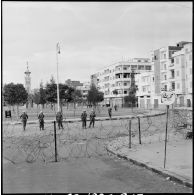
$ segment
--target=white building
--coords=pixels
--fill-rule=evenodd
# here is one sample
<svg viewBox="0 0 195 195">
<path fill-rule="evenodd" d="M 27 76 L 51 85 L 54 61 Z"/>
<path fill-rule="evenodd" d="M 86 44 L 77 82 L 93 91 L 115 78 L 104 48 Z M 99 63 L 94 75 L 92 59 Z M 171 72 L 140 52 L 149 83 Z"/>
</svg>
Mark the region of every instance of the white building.
<svg viewBox="0 0 195 195">
<path fill-rule="evenodd" d="M 138 98 L 138 107 L 140 108 L 144 108 L 148 109 L 152 108 L 151 100 L 152 96 L 154 93 L 154 72 L 152 71 L 148 72 L 146 72 L 139 74 L 138 73 L 135 77 L 135 82 L 138 88 L 137 93 L 136 91 L 136 95 Z"/>
<path fill-rule="evenodd" d="M 84 81 L 83 86 L 77 86 L 76 89 L 81 91 L 82 96 L 86 101 L 88 92 L 90 89 L 90 82 L 85 82 Z"/>
<path fill-rule="evenodd" d="M 174 62 L 174 57 L 173 57 L 178 51 L 178 55 L 180 55 L 180 51 L 184 48 L 186 44 L 190 44 L 187 42 L 181 41 L 183 42 L 179 42 L 176 46 L 168 46 L 152 51 L 151 55 L 152 59 L 152 65 L 154 68 L 154 94 L 152 95 L 151 102 L 154 106 L 154 108 L 157 108 L 163 106 L 161 102 L 161 89 L 163 88 L 166 90 L 173 89 L 171 90 L 176 91 L 176 86 L 175 88 L 176 80 L 175 73 L 176 69 L 176 65 Z M 179 77 L 179 81 L 183 79 Z M 178 65 L 177 66 L 179 69 Z"/>
<path fill-rule="evenodd" d="M 173 56 L 173 62 L 174 62 L 172 67 L 175 73 L 175 92 L 177 96 L 176 103 L 177 105 L 182 106 L 188 106 L 188 107 L 192 106 L 192 43 L 187 43 L 189 44 L 185 44 L 183 48 L 179 51 L 174 53 Z"/>
<path fill-rule="evenodd" d="M 133 69 L 135 73 L 139 73 L 151 71 L 151 63 L 149 59 L 147 58 L 134 58 L 127 61 L 124 61 L 118 62 L 107 67 L 101 70 L 95 74 L 91 75 L 91 82 L 95 84 L 99 90 L 103 92 L 104 94 L 104 100 L 103 105 L 110 104 L 111 106 L 115 105 L 122 106 L 124 103 L 124 97 L 128 95 L 130 86 L 131 84 L 131 74 Z M 116 90 L 118 94 L 113 93 L 115 92 Z"/>
</svg>

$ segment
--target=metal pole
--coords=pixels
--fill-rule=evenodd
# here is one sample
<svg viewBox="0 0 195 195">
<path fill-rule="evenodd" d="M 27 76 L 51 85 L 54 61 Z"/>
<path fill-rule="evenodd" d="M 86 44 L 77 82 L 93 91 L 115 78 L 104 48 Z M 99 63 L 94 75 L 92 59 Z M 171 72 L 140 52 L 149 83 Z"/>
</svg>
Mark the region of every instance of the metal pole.
<svg viewBox="0 0 195 195">
<path fill-rule="evenodd" d="M 165 169 L 166 159 L 166 150 L 167 140 L 167 136 L 168 122 L 168 111 L 169 107 L 167 104 L 167 113 L 166 122 L 166 126 L 165 139 L 165 145 L 164 158 L 164 167 Z"/>
<path fill-rule="evenodd" d="M 129 120 L 129 148 L 131 148 L 131 120 Z"/>
<path fill-rule="evenodd" d="M 59 43 L 57 43 L 57 49 L 56 53 L 57 67 L 57 99 L 58 113 L 60 111 L 59 104 L 59 81 L 58 68 L 58 62 L 59 64 L 58 59 L 58 53 Z"/>
<path fill-rule="evenodd" d="M 141 144 L 141 136 L 140 123 L 140 118 L 138 116 L 138 120 L 139 130 L 139 144 Z"/>
<path fill-rule="evenodd" d="M 55 149 L 55 162 L 57 162 L 57 147 L 56 134 L 56 121 L 54 121 L 54 135 Z"/>
</svg>

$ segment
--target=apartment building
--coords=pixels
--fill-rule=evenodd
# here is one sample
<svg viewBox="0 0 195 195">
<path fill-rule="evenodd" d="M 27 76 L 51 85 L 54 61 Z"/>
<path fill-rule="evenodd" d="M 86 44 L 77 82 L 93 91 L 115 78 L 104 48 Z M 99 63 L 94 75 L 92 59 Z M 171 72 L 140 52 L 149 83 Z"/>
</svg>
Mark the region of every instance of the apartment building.
<svg viewBox="0 0 195 195">
<path fill-rule="evenodd" d="M 154 106 L 154 108 L 158 108 L 161 103 L 161 98 L 160 93 L 161 95 L 161 89 L 163 88 L 166 90 L 172 89 L 174 92 L 176 89 L 176 85 L 175 87 L 176 82 L 176 78 L 175 73 L 176 64 L 174 62 L 174 58 L 174 54 L 178 52 L 178 55 L 181 56 L 180 51 L 184 48 L 186 44 L 189 44 L 189 42 L 182 41 L 182 42 L 177 43 L 176 46 L 169 46 L 158 49 L 151 52 L 151 57 L 152 65 L 154 68 L 154 93 L 151 97 L 151 102 Z M 182 65 L 185 57 L 181 57 L 180 61 Z M 175 59 L 175 60 L 179 60 L 177 59 Z"/>
<path fill-rule="evenodd" d="M 136 91 L 136 95 L 138 98 L 138 107 L 141 108 L 145 108 L 149 109 L 152 108 L 151 98 L 154 93 L 154 72 L 152 71 L 148 72 L 144 72 L 140 74 L 136 74 L 135 77 L 135 82 L 138 88 L 137 93 Z"/>
<path fill-rule="evenodd" d="M 136 75 L 143 72 L 147 72 L 151 71 L 151 63 L 149 58 L 134 58 L 129 60 L 125 61 L 118 62 L 107 67 L 101 70 L 95 74 L 91 75 L 91 83 L 94 83 L 97 87 L 98 89 L 104 93 L 104 102 L 101 103 L 105 105 L 108 104 L 112 106 L 115 105 L 122 106 L 124 103 L 124 97 L 128 95 L 130 86 L 131 86 L 131 77 L 132 69 Z"/>
<path fill-rule="evenodd" d="M 90 82 L 85 82 L 81 84 L 83 85 L 81 86 L 77 86 L 76 89 L 81 91 L 82 96 L 86 101 L 88 92 L 90 89 Z"/>
<path fill-rule="evenodd" d="M 175 81 L 174 79 L 175 84 L 176 102 L 177 105 L 182 106 L 188 106 L 188 107 L 192 106 L 192 43 L 186 43 L 180 51 L 174 53 L 173 56 L 173 60 L 172 69 L 175 73 Z"/>
</svg>

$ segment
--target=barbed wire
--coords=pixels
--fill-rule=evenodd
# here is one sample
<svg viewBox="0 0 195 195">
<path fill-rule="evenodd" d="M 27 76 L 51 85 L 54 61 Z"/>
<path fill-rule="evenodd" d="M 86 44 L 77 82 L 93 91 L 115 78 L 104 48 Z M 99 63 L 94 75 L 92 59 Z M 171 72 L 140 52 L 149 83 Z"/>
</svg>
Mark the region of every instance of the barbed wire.
<svg viewBox="0 0 195 195">
<path fill-rule="evenodd" d="M 128 147 L 129 125 L 129 119 L 121 119 L 119 120 L 115 120 L 95 121 L 95 128 L 82 129 L 81 122 L 73 122 L 71 123 L 63 122 L 64 129 L 56 130 L 58 160 L 61 161 L 74 158 L 93 158 L 104 155 L 107 155 L 106 144 L 110 141 L 114 139 L 121 143 L 115 148 L 119 149 L 124 146 Z M 32 163 L 36 161 L 40 161 L 46 163 L 54 161 L 55 157 L 54 128 L 54 123 L 49 124 L 45 124 L 45 130 L 40 131 L 38 124 L 27 124 L 27 127 L 25 131 L 22 130 L 22 125 L 4 124 L 3 127 L 3 158 L 15 164 L 25 162 Z M 135 111 L 133 117 L 142 115 L 140 118 L 141 136 L 143 144 L 150 143 L 156 141 L 164 141 L 164 137 L 166 117 L 165 115 L 153 116 L 148 116 L 143 112 L 136 113 Z M 168 122 L 170 131 L 169 133 L 168 140 L 172 140 L 177 133 L 182 133 L 177 131 L 177 129 L 173 128 L 175 124 L 175 117 L 181 118 L 184 117 L 188 119 L 192 118 L 192 113 L 180 113 L 174 111 L 170 111 L 169 116 L 169 122 Z M 138 118 L 131 119 L 132 145 L 135 146 L 138 142 L 139 133 L 138 128 Z M 177 122 L 182 122 L 179 118 Z"/>
</svg>

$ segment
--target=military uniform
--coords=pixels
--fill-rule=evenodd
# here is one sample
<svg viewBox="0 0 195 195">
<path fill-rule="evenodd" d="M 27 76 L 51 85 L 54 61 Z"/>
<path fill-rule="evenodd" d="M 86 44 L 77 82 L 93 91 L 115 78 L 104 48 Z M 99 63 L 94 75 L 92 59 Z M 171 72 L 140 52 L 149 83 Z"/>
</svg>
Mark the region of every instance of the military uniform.
<svg viewBox="0 0 195 195">
<path fill-rule="evenodd" d="M 82 128 L 83 128 L 87 129 L 86 128 L 87 114 L 85 110 L 81 115 L 82 124 Z"/>
<path fill-rule="evenodd" d="M 60 129 L 61 127 L 63 130 L 62 120 L 63 122 L 63 117 L 61 112 L 57 112 L 56 116 L 56 120 L 58 124 L 58 128 Z"/>
<path fill-rule="evenodd" d="M 90 115 L 90 123 L 89 128 L 90 128 L 92 124 L 94 128 L 96 113 L 95 115 L 95 111 L 92 111 Z"/>
<path fill-rule="evenodd" d="M 22 120 L 23 126 L 23 130 L 25 130 L 28 117 L 28 116 L 24 111 L 23 113 L 20 117 Z"/>
<path fill-rule="evenodd" d="M 42 111 L 38 116 L 40 129 L 41 131 L 41 129 L 44 130 L 44 115 Z"/>
</svg>

